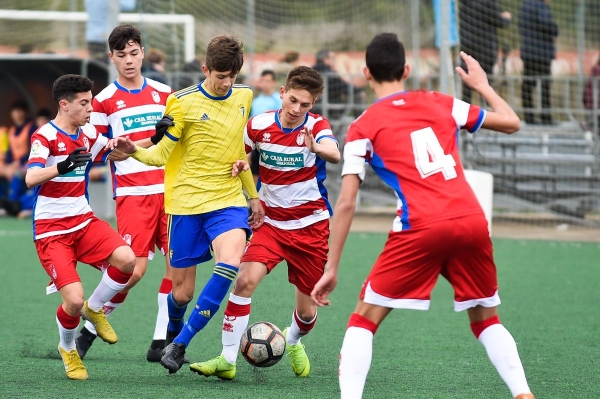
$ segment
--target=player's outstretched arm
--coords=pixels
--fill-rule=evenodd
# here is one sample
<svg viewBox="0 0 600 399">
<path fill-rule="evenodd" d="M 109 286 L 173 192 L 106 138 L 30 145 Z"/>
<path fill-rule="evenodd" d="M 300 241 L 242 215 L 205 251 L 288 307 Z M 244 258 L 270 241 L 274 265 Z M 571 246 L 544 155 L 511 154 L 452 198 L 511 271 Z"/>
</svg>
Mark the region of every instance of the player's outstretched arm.
<svg viewBox="0 0 600 399">
<path fill-rule="evenodd" d="M 58 176 L 64 175 L 80 167 L 87 165 L 87 163 L 91 161 L 92 154 L 88 152 L 86 147 L 79 147 L 71 152 L 66 159 L 56 164 L 58 165 L 45 168 L 33 167 L 27 170 L 25 181 L 28 188 L 31 188 L 47 182 Z"/>
<path fill-rule="evenodd" d="M 460 54 L 468 69 L 468 73 L 460 67 L 456 67 L 456 71 L 464 82 L 471 88 L 479 93 L 488 103 L 492 110 L 487 112 L 482 127 L 510 134 L 520 130 L 520 119 L 507 102 L 500 96 L 499 96 L 489 84 L 486 73 L 481 67 L 478 61 L 463 51 Z"/>
<path fill-rule="evenodd" d="M 317 143 L 313 135 L 313 132 L 311 128 L 304 127 L 302 131 L 304 135 L 305 143 L 306 147 L 311 151 L 327 162 L 335 164 L 339 163 L 341 157 L 339 149 L 337 144 L 335 141 L 328 139 L 323 140 L 319 143 Z"/>
<path fill-rule="evenodd" d="M 328 261 L 325 267 L 325 272 L 312 291 L 311 296 L 316 305 L 321 306 L 326 306 L 330 305 L 329 295 L 333 290 L 337 284 L 339 264 L 345 242 L 349 233 L 356 205 L 356 197 L 361 181 L 358 175 L 352 174 L 348 174 L 342 177 L 341 191 L 334 210 L 334 214 L 331 225 L 331 233 L 330 248 L 328 257 Z"/>
</svg>

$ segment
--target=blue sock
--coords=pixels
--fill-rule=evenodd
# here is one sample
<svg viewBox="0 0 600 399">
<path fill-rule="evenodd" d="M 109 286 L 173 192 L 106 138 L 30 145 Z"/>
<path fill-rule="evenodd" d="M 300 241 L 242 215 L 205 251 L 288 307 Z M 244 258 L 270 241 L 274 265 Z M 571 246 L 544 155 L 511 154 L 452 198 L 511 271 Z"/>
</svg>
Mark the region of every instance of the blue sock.
<svg viewBox="0 0 600 399">
<path fill-rule="evenodd" d="M 182 305 L 177 302 L 173 297 L 171 291 L 167 298 L 169 320 L 168 329 L 169 331 L 177 333 L 177 334 L 183 329 L 184 325 L 183 319 L 187 308 L 187 303 Z"/>
<path fill-rule="evenodd" d="M 184 327 L 173 342 L 183 344 L 187 347 L 197 332 L 203 329 L 218 310 L 222 302 L 229 290 L 231 283 L 236 277 L 238 268 L 234 266 L 219 262 L 215 267 L 213 274 L 203 289 L 197 301 L 195 308 L 189 317 Z"/>
</svg>

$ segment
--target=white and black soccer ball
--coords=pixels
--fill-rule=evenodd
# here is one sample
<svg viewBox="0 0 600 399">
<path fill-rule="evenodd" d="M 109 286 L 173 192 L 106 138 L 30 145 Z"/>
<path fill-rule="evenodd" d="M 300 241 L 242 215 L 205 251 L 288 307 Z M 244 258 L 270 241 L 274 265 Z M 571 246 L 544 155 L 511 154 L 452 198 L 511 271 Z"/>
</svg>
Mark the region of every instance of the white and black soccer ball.
<svg viewBox="0 0 600 399">
<path fill-rule="evenodd" d="M 241 341 L 240 350 L 245 360 L 253 366 L 258 367 L 269 367 L 275 365 L 284 356 L 286 344 L 285 339 L 280 329 L 272 323 L 266 322 L 256 322 L 248 327 L 241 337 Z"/>
</svg>

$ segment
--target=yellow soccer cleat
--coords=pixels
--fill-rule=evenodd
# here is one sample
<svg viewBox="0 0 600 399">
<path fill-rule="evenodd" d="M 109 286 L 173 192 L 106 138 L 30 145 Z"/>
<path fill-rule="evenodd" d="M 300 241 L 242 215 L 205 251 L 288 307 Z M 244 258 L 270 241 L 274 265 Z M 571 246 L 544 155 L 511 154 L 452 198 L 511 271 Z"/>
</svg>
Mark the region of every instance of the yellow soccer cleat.
<svg viewBox="0 0 600 399">
<path fill-rule="evenodd" d="M 301 377 L 308 377 L 310 370 L 310 362 L 306 353 L 304 345 L 301 343 L 294 345 L 289 345 L 286 338 L 288 330 L 288 328 L 283 330 L 283 334 L 286 339 L 286 350 L 290 357 L 292 368 L 296 376 Z"/>
<path fill-rule="evenodd" d="M 58 348 L 59 353 L 63 361 L 64 366 L 67 377 L 74 380 L 88 380 L 88 374 L 86 369 L 82 362 L 76 349 L 72 350 L 68 352 L 59 345 Z"/>
<path fill-rule="evenodd" d="M 97 311 L 93 311 L 88 307 L 88 303 L 89 302 L 85 301 L 83 307 L 80 312 L 82 318 L 86 320 L 91 322 L 94 326 L 96 330 L 97 336 L 99 337 L 104 341 L 110 344 L 113 344 L 117 342 L 117 336 L 115 332 L 111 326 L 108 322 L 106 317 L 102 309 Z"/>
<path fill-rule="evenodd" d="M 213 359 L 204 362 L 196 363 L 190 365 L 190 370 L 206 377 L 215 376 L 223 380 L 231 380 L 235 377 L 236 371 L 236 365 L 231 364 L 226 361 L 223 355 L 219 355 L 219 356 Z"/>
</svg>

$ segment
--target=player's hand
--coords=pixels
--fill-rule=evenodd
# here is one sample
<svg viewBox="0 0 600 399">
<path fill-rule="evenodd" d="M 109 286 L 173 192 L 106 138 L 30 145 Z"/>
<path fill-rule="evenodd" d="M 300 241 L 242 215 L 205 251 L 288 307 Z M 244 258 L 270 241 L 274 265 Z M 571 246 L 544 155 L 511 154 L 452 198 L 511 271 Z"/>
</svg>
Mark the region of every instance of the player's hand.
<svg viewBox="0 0 600 399">
<path fill-rule="evenodd" d="M 162 119 L 155 125 L 155 134 L 149 139 L 155 146 L 162 139 L 170 126 L 174 126 L 174 121 L 172 117 L 168 115 L 164 115 Z"/>
<path fill-rule="evenodd" d="M 318 142 L 317 144 L 313 135 L 312 128 L 304 127 L 301 132 L 304 136 L 304 141 L 305 145 L 312 153 L 316 153 L 317 152 Z"/>
<path fill-rule="evenodd" d="M 108 156 L 108 160 L 113 161 L 123 161 L 129 158 L 129 155 L 122 152 L 117 149 L 114 149 Z"/>
<path fill-rule="evenodd" d="M 249 165 L 246 161 L 242 160 L 238 160 L 233 164 L 232 171 L 232 176 L 234 177 L 238 176 L 241 172 L 249 170 Z"/>
<path fill-rule="evenodd" d="M 79 167 L 84 166 L 91 160 L 92 154 L 88 152 L 86 147 L 78 147 L 70 153 L 66 159 L 56 164 L 59 175 L 64 175 L 74 170 Z"/>
<path fill-rule="evenodd" d="M 333 291 L 337 284 L 337 271 L 332 271 L 332 269 L 328 269 L 326 264 L 324 274 L 316 284 L 311 293 L 311 297 L 316 305 L 320 307 L 324 306 L 328 306 L 332 303 L 328 298 L 329 294 Z"/>
<path fill-rule="evenodd" d="M 110 150 L 114 150 L 116 149 L 128 155 L 133 154 L 137 150 L 137 146 L 127 137 L 118 137 L 112 139 L 106 144 L 105 149 Z"/>
<path fill-rule="evenodd" d="M 456 67 L 456 71 L 460 76 L 463 81 L 471 88 L 478 91 L 486 86 L 489 86 L 487 75 L 480 65 L 478 61 L 471 56 L 462 51 L 461 50 L 460 54 L 467 67 L 468 73 L 461 67 Z"/>
<path fill-rule="evenodd" d="M 255 199 L 251 199 L 250 202 L 252 213 L 248 220 L 249 224 L 252 229 L 258 229 L 263 225 L 265 212 L 259 199 L 257 198 Z"/>
</svg>

